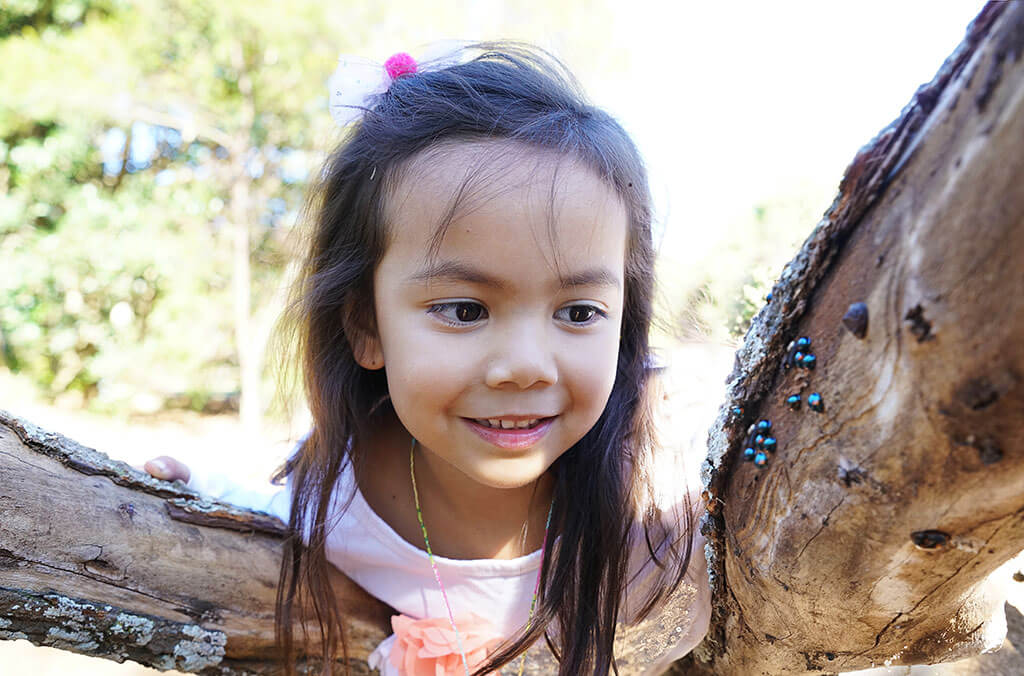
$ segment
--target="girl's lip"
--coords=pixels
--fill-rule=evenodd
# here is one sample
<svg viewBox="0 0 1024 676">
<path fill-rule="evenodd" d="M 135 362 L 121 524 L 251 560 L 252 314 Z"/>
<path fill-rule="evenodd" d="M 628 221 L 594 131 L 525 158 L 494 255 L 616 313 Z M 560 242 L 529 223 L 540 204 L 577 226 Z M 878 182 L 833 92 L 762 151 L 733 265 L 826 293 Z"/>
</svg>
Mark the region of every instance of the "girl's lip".
<svg viewBox="0 0 1024 676">
<path fill-rule="evenodd" d="M 528 448 L 536 444 L 548 431 L 556 416 L 541 418 L 539 423 L 534 428 L 493 428 L 481 425 L 470 418 L 462 418 L 470 429 L 487 442 L 505 449 L 518 450 Z"/>
</svg>

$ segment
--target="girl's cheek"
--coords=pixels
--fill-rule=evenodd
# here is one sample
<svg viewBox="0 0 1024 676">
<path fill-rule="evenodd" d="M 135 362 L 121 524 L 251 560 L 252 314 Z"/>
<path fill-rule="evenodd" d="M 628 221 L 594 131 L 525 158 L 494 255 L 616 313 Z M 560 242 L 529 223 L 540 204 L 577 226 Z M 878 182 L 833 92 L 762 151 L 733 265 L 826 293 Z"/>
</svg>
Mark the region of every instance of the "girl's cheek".
<svg viewBox="0 0 1024 676">
<path fill-rule="evenodd" d="M 576 382 L 580 397 L 587 399 L 592 407 L 602 410 L 611 392 L 616 373 L 618 356 L 618 341 L 617 337 L 604 337 L 587 345 L 578 345 L 566 352 L 567 366 L 571 379 Z"/>
</svg>

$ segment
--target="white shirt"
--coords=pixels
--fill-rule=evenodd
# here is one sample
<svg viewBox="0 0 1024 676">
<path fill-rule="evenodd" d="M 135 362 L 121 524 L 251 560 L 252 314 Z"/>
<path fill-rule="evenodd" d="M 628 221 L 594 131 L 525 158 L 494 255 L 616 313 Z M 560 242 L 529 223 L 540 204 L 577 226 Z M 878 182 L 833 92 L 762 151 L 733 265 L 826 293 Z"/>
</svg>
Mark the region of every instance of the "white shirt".
<svg viewBox="0 0 1024 676">
<path fill-rule="evenodd" d="M 331 511 L 335 523 L 328 533 L 326 544 L 327 559 L 362 588 L 402 614 L 415 619 L 448 617 L 448 610 L 425 551 L 402 539 L 368 504 L 355 484 L 350 467 L 339 478 Z M 618 625 L 615 651 L 620 674 L 658 674 L 698 644 L 707 630 L 710 613 L 710 593 L 704 561 L 703 538 L 695 532 L 693 552 L 685 581 L 664 606 L 656 609 L 639 625 Z M 541 560 L 540 550 L 514 559 L 457 560 L 434 556 L 436 564 L 455 617 L 472 612 L 487 618 L 502 636 L 509 637 L 526 623 Z M 275 515 L 287 524 L 290 500 L 287 487 L 272 495 L 243 489 L 222 476 L 207 476 L 194 472 L 188 484 L 200 492 L 226 502 Z M 400 676 L 400 672 L 387 659 L 395 638 L 393 634 L 378 646 L 369 659 L 370 665 L 381 670 L 382 676 Z M 630 571 L 653 572 L 642 537 L 631 561 Z M 644 573 L 634 578 L 630 589 L 638 592 L 645 580 Z M 340 518 L 333 516 L 351 493 L 352 501 Z M 631 597 L 627 591 L 627 612 Z"/>
</svg>

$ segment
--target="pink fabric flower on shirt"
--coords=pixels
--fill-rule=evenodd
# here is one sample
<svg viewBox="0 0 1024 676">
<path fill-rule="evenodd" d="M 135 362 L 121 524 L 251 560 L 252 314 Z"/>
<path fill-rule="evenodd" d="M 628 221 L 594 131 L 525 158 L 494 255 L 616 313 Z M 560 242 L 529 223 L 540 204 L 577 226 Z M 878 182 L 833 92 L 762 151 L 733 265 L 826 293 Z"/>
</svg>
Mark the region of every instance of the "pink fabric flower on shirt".
<svg viewBox="0 0 1024 676">
<path fill-rule="evenodd" d="M 415 620 L 404 615 L 396 615 L 391 618 L 395 639 L 389 657 L 390 663 L 406 676 L 464 676 L 465 672 L 455 633 L 448 618 L 427 618 Z M 486 661 L 488 652 L 500 644 L 503 639 L 486 619 L 473 613 L 455 618 L 470 673 Z"/>
</svg>

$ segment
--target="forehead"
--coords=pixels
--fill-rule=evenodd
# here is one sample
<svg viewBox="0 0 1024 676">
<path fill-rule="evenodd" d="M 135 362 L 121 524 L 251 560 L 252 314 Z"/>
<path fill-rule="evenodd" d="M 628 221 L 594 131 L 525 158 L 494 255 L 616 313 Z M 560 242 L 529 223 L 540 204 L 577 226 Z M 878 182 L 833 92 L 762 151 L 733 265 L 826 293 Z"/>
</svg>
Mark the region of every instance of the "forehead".
<svg viewBox="0 0 1024 676">
<path fill-rule="evenodd" d="M 409 162 L 391 182 L 385 213 L 388 230 L 388 245 L 383 263 L 400 257 L 405 265 L 428 265 L 437 259 L 486 258 L 493 262 L 519 265 L 539 259 L 555 274 L 565 267 L 600 264 L 622 273 L 628 225 L 627 212 L 617 193 L 593 171 L 570 156 L 510 142 L 494 140 L 450 143 L 429 148 Z"/>
</svg>

